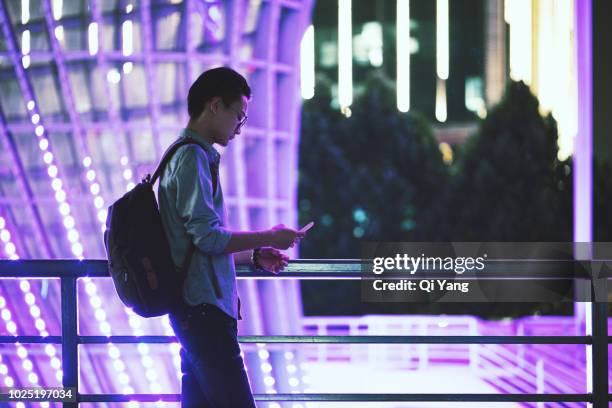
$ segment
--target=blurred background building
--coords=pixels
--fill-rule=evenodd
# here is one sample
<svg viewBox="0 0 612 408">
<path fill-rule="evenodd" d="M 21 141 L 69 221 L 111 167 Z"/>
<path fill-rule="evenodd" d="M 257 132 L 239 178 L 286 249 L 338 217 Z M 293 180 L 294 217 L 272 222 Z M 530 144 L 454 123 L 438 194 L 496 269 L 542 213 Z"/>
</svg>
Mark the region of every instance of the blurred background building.
<svg viewBox="0 0 612 408">
<path fill-rule="evenodd" d="M 302 95 L 306 98 L 312 97 L 314 76 L 323 75 L 332 82 L 333 104 L 337 107 L 350 107 L 353 95 L 364 93 L 364 83 L 369 73 L 376 71 L 395 81 L 397 88 L 397 109 L 403 112 L 413 109 L 422 113 L 436 123 L 436 131 L 441 140 L 456 143 L 463 141 L 473 129 L 474 119 L 485 117 L 488 109 L 500 101 L 507 80 L 525 81 L 540 100 L 543 113 L 552 112 L 560 127 L 560 158 L 567 158 L 573 151 L 573 140 L 577 130 L 576 90 L 577 86 L 574 10 L 574 2 L 565 0 L 522 0 L 505 2 L 501 0 L 470 0 L 459 3 L 447 0 L 429 1 L 388 1 L 362 2 L 355 0 L 342 2 L 316 2 L 312 22 L 303 40 L 302 49 L 303 84 Z M 349 18 L 353 26 L 347 27 L 341 23 Z"/>
</svg>

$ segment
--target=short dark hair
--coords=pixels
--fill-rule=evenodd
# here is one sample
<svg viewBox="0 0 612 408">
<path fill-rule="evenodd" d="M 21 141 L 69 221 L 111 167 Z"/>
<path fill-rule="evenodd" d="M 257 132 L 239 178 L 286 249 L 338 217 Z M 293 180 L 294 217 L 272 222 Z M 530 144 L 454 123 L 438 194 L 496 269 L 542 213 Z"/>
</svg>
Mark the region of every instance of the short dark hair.
<svg viewBox="0 0 612 408">
<path fill-rule="evenodd" d="M 227 106 L 244 96 L 251 99 L 251 90 L 245 78 L 240 74 L 234 70 L 228 67 L 218 67 L 203 72 L 191 86 L 188 93 L 188 111 L 190 118 L 198 117 L 204 109 L 206 103 L 215 97 L 221 97 L 225 105 Z"/>
</svg>

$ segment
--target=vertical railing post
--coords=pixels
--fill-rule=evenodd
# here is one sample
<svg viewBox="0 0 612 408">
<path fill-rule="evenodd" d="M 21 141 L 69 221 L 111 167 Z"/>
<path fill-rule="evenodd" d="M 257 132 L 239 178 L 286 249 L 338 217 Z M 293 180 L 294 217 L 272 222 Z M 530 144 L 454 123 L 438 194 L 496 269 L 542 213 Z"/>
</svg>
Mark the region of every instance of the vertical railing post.
<svg viewBox="0 0 612 408">
<path fill-rule="evenodd" d="M 61 277 L 61 305 L 62 345 L 62 361 L 63 375 L 62 384 L 64 388 L 73 388 L 77 393 L 76 397 L 78 401 L 78 362 L 77 319 L 77 296 L 76 277 Z M 77 408 L 79 402 L 65 402 L 63 408 Z"/>
<path fill-rule="evenodd" d="M 592 279 L 592 322 L 591 320 L 593 344 L 592 347 L 592 368 L 593 390 L 593 408 L 608 408 L 608 344 L 607 321 L 607 278 L 601 279 Z"/>
</svg>

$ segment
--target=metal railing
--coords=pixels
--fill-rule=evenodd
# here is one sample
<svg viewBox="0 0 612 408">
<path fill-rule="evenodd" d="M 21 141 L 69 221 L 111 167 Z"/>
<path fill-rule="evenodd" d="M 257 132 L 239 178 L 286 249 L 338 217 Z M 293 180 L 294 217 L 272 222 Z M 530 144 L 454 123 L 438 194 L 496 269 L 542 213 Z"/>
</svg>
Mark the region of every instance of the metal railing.
<svg viewBox="0 0 612 408">
<path fill-rule="evenodd" d="M 398 402 L 402 401 L 443 402 L 587 402 L 598 408 L 608 407 L 608 401 L 612 400 L 608 391 L 608 347 L 611 339 L 607 333 L 607 302 L 596 302 L 593 295 L 589 325 L 593 335 L 581 336 L 418 336 L 372 335 L 362 336 L 305 336 L 301 335 L 239 336 L 240 343 L 375 344 L 578 344 L 591 345 L 591 369 L 593 392 L 585 394 L 460 394 L 438 393 L 404 394 L 400 393 L 370 394 L 365 393 L 345 394 L 284 393 L 274 394 L 254 394 L 256 401 Z M 77 402 L 65 402 L 64 407 L 77 407 L 79 402 L 180 401 L 180 394 L 78 394 L 78 366 L 77 349 L 79 344 L 132 343 L 170 343 L 178 341 L 174 336 L 80 336 L 77 331 L 77 279 L 84 277 L 109 277 L 106 261 L 42 260 L 23 261 L 0 261 L 0 278 L 59 278 L 61 282 L 61 336 L 0 336 L 0 343 L 25 343 L 62 344 L 63 387 L 77 389 Z M 283 278 L 296 279 L 362 279 L 361 261 L 355 260 L 298 260 L 290 262 L 283 274 Z M 271 278 L 269 274 L 251 270 L 247 267 L 238 267 L 238 279 L 256 279 Z M 591 280 L 591 293 L 595 294 L 595 284 L 599 293 L 605 293 L 607 283 L 605 279 Z M 513 261 L 510 267 L 516 269 L 517 262 Z M 435 277 L 444 277 L 440 273 Z M 272 279 L 283 279 L 276 276 Z"/>
</svg>

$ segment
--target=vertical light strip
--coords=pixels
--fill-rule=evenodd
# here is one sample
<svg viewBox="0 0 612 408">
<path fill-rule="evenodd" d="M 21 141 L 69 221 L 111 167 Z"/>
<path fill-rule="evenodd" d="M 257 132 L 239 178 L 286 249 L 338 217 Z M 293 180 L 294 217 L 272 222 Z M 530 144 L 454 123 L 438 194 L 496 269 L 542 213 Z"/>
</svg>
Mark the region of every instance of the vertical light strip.
<svg viewBox="0 0 612 408">
<path fill-rule="evenodd" d="M 99 49 L 98 36 L 98 22 L 91 22 L 88 27 L 88 44 L 89 54 L 93 56 L 97 54 Z"/>
<path fill-rule="evenodd" d="M 537 76 L 537 94 L 541 108 L 547 111 L 553 110 L 559 88 L 562 88 L 559 79 L 564 69 L 569 69 L 569 67 L 559 67 L 557 58 L 559 54 L 556 48 L 555 29 L 555 9 L 554 0 L 539 0 L 537 17 L 537 64 L 536 68 Z"/>
<path fill-rule="evenodd" d="M 352 104 L 353 98 L 352 59 L 352 9 L 351 0 L 338 0 L 338 100 L 341 108 L 347 108 Z"/>
<path fill-rule="evenodd" d="M 396 85 L 397 91 L 397 107 L 400 112 L 406 112 L 410 110 L 410 60 L 411 56 L 410 52 L 410 0 L 397 0 L 396 27 L 396 50 L 397 72 L 397 81 Z"/>
<path fill-rule="evenodd" d="M 131 20 L 125 20 L 122 25 L 122 52 L 124 56 L 130 56 L 133 51 L 133 25 Z"/>
<path fill-rule="evenodd" d="M 62 18 L 63 4 L 63 0 L 52 0 L 52 12 L 53 18 L 56 22 Z M 62 25 L 57 25 L 54 30 L 55 36 L 60 43 L 64 46 L 64 29 Z"/>
<path fill-rule="evenodd" d="M 558 59 L 561 65 L 561 69 L 559 69 L 559 97 L 554 109 L 554 113 L 559 125 L 559 136 L 558 143 L 559 147 L 558 158 L 563 161 L 574 153 L 574 145 L 577 132 L 577 110 L 576 77 L 574 45 L 573 41 L 575 34 L 573 19 L 573 6 L 572 2 L 561 0 L 555 0 L 555 6 L 557 22 L 556 27 L 558 34 L 557 39 Z"/>
<path fill-rule="evenodd" d="M 30 18 L 30 10 L 29 12 L 30 6 L 30 1 L 28 0 L 21 0 L 21 21 L 22 25 L 24 25 L 28 23 Z"/>
<path fill-rule="evenodd" d="M 57 21 L 61 19 L 62 18 L 63 4 L 63 0 L 53 0 L 52 3 L 52 12 L 54 20 Z"/>
<path fill-rule="evenodd" d="M 578 130 L 573 161 L 574 166 L 573 177 L 574 184 L 573 197 L 574 242 L 590 243 L 593 238 L 593 216 L 592 212 L 593 190 L 592 148 L 593 126 L 592 110 L 593 106 L 592 49 L 592 4 L 591 0 L 575 0 L 575 38 L 577 85 Z M 585 335 L 592 335 L 591 325 L 592 307 L 590 302 L 578 302 L 576 314 L 579 320 L 584 315 L 586 326 Z M 592 364 L 592 345 L 586 345 L 586 393 L 593 393 Z M 588 259 L 587 254 L 575 254 L 576 260 L 583 260 Z"/>
<path fill-rule="evenodd" d="M 435 114 L 436 119 L 440 122 L 445 122 L 447 119 L 447 108 L 446 85 L 446 81 L 438 78 L 437 83 L 436 93 Z"/>
<path fill-rule="evenodd" d="M 447 108 L 446 81 L 449 76 L 449 5 L 448 0 L 437 0 L 436 7 L 436 66 L 437 78 L 435 109 L 435 117 L 440 122 L 445 122 L 447 119 Z"/>
<path fill-rule="evenodd" d="M 22 34 L 22 42 L 21 47 L 22 45 L 22 54 L 27 56 L 30 52 L 31 48 L 31 35 L 30 30 L 24 30 Z"/>
<path fill-rule="evenodd" d="M 592 146 L 593 129 L 592 116 L 592 86 L 592 65 L 591 0 L 576 0 L 576 46 L 578 109 L 578 136 L 576 140 L 576 147 L 574 158 L 574 242 L 591 242 L 593 237 L 592 198 L 592 159 L 593 155 Z"/>
<path fill-rule="evenodd" d="M 505 18 L 510 26 L 509 56 L 510 76 L 515 81 L 523 81 L 527 84 L 531 84 L 532 80 L 532 15 L 532 0 L 513 0 L 511 1 L 506 1 Z"/>
<path fill-rule="evenodd" d="M 30 66 L 30 56 L 29 56 L 31 48 L 31 35 L 30 30 L 24 30 L 22 33 L 22 40 L 21 45 L 23 58 L 22 56 L 22 64 L 25 70 L 26 69 Z"/>
<path fill-rule="evenodd" d="M 573 43 L 574 30 L 572 21 L 573 15 L 573 3 L 566 0 L 539 0 L 537 4 L 537 23 L 535 35 L 538 39 L 536 52 L 537 56 L 537 66 L 533 68 L 537 73 L 537 80 L 532 81 L 537 85 L 537 94 L 541 107 L 547 113 L 551 111 L 558 124 L 558 144 L 559 148 L 558 158 L 563 161 L 574 152 L 574 141 L 577 131 L 576 81 L 574 64 Z"/>
<path fill-rule="evenodd" d="M 444 80 L 448 79 L 449 73 L 449 5 L 448 0 L 437 0 L 436 13 L 436 69 L 438 77 Z"/>
<path fill-rule="evenodd" d="M 314 26 L 310 25 L 305 31 L 300 46 L 300 58 L 301 62 L 300 66 L 301 80 L 301 95 L 303 99 L 310 99 L 314 96 L 315 90 L 315 53 L 314 30 Z"/>
</svg>

